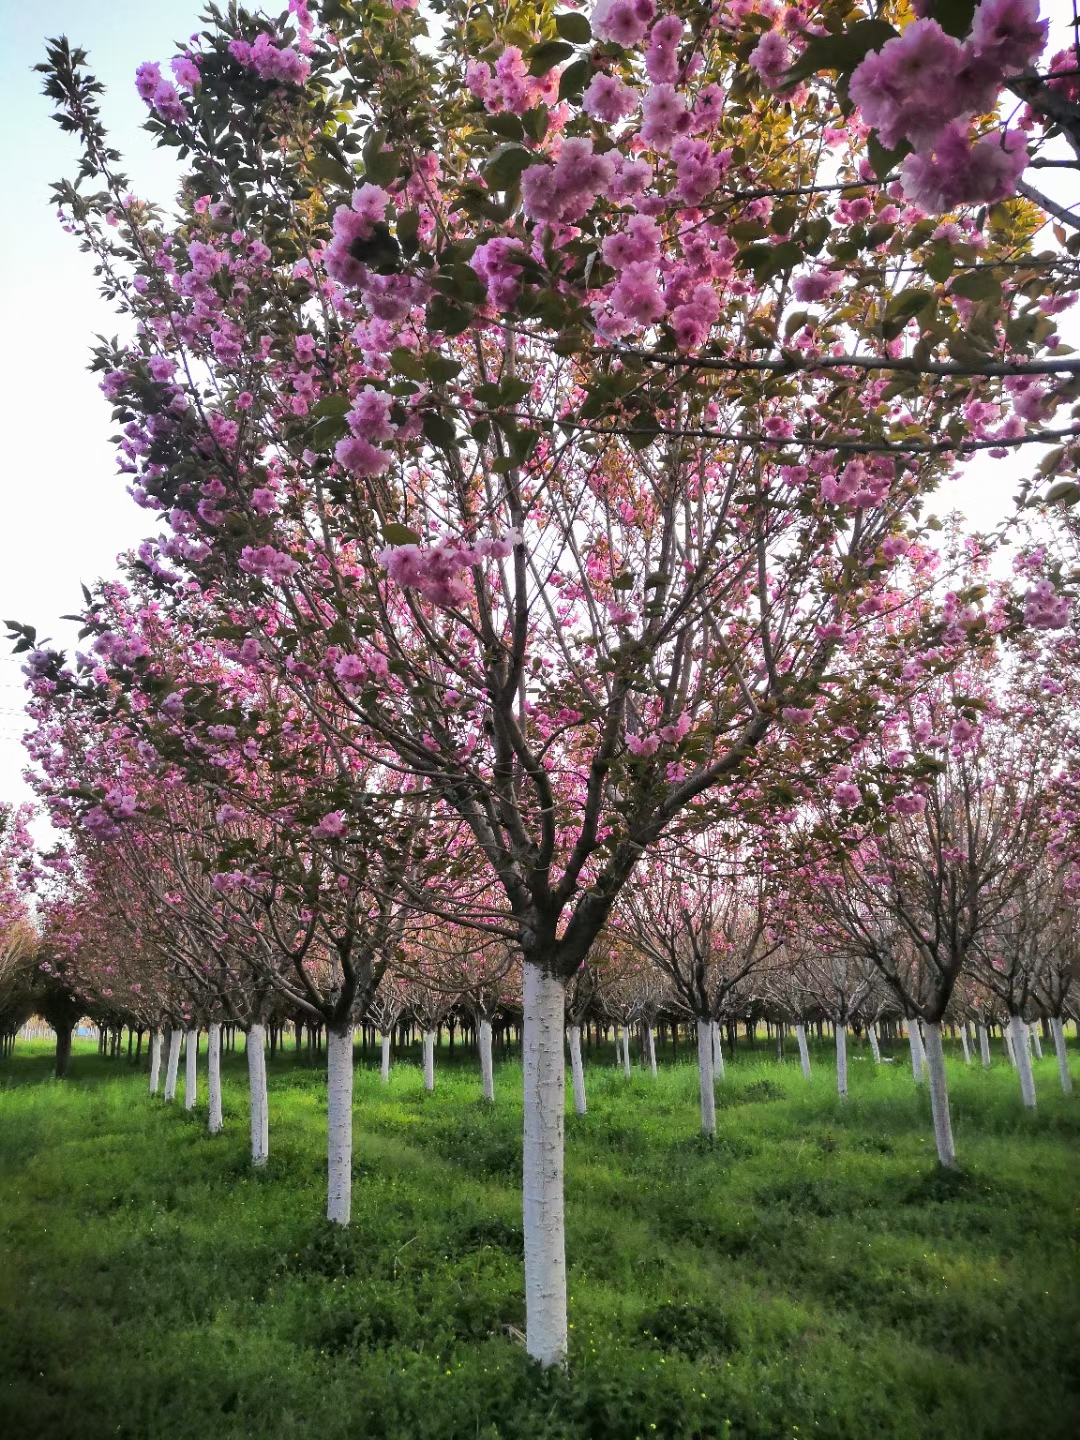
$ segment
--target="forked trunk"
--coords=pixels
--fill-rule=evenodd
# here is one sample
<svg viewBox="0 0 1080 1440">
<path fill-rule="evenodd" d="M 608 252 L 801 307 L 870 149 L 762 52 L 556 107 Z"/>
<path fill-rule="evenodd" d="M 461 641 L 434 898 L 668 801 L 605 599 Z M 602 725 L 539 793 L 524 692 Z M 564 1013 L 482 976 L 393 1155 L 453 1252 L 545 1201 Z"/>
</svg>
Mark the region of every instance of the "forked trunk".
<svg viewBox="0 0 1080 1440">
<path fill-rule="evenodd" d="M 573 1024 L 569 1029 L 569 1043 L 575 1115 L 582 1116 L 587 1113 L 587 1102 L 581 1050 L 581 1027 Z"/>
<path fill-rule="evenodd" d="M 846 1098 L 848 1093 L 847 1029 L 845 1023 L 837 1022 L 835 1026 L 837 1081 L 837 1090 L 840 1098 Z"/>
<path fill-rule="evenodd" d="M 811 1076 L 811 1067 L 805 1025 L 801 1022 L 796 1022 L 795 1029 L 802 1072 L 805 1079 L 809 1080 Z"/>
<path fill-rule="evenodd" d="M 702 1132 L 709 1137 L 715 1135 L 716 1123 L 713 1060 L 714 1056 L 714 1030 L 713 1023 L 706 1019 L 699 1018 L 697 1022 L 697 1046 L 698 1052 L 701 1123 Z"/>
<path fill-rule="evenodd" d="M 197 1100 L 197 1074 L 198 1040 L 199 1032 L 197 1028 L 189 1028 L 186 1033 L 185 1058 L 185 1089 L 184 1110 L 189 1111 L 194 1110 Z"/>
<path fill-rule="evenodd" d="M 1069 1066 L 1062 1019 L 1059 1015 L 1050 1018 L 1050 1026 L 1053 1037 L 1061 1087 L 1065 1094 L 1072 1093 L 1072 1081 Z"/>
<path fill-rule="evenodd" d="M 495 1098 L 493 1071 L 492 1042 L 492 1032 L 490 1022 L 483 1018 L 478 1025 L 478 1041 L 482 1086 L 482 1099 L 486 1102 L 493 1102 Z"/>
<path fill-rule="evenodd" d="M 219 1134 L 223 1127 L 221 1081 L 221 1026 L 219 1022 L 211 1022 L 208 1027 L 208 1097 L 209 1107 L 208 1130 L 211 1135 Z"/>
<path fill-rule="evenodd" d="M 161 1058 L 161 1031 L 155 1026 L 150 1032 L 150 1057 L 149 1090 L 150 1095 L 156 1096 L 159 1087 Z"/>
<path fill-rule="evenodd" d="M 391 1035 L 384 1033 L 381 1037 L 381 1079 L 384 1084 L 389 1084 L 391 1060 Z"/>
<path fill-rule="evenodd" d="M 1020 1082 L 1022 1100 L 1025 1108 L 1035 1109 L 1036 1105 L 1036 1095 L 1031 1060 L 1031 1054 L 1026 1032 L 1027 1027 L 1019 1014 L 1009 1014 L 1009 1033 Z"/>
<path fill-rule="evenodd" d="M 881 1064 L 881 1054 L 879 1041 L 876 1029 L 876 1025 L 872 1024 L 868 1026 L 867 1032 L 875 1066 Z"/>
<path fill-rule="evenodd" d="M 926 1063 L 929 1074 L 931 1103 L 938 1159 L 942 1166 L 951 1169 L 956 1168 L 956 1157 L 952 1132 L 940 1022 L 925 1022 L 925 1043 Z"/>
<path fill-rule="evenodd" d="M 266 1164 L 269 1150 L 268 1135 L 268 1110 L 266 1065 L 264 1047 L 264 1027 L 260 1024 L 252 1024 L 247 1032 L 246 1045 L 249 1079 L 251 1157 L 253 1166 L 260 1167 Z"/>
<path fill-rule="evenodd" d="M 980 1022 L 976 1022 L 976 1032 L 979 1048 L 981 1064 L 984 1069 L 989 1069 L 991 1065 L 991 1056 L 988 1031 L 985 1025 Z"/>
<path fill-rule="evenodd" d="M 546 1367 L 561 1364 L 566 1360 L 568 1335 L 564 1205 L 564 1109 L 565 1071 L 563 1049 L 565 995 L 563 983 L 533 962 L 524 963 L 523 992 L 524 1144 L 523 1163 L 523 1202 L 526 1320 L 526 1347 L 529 1355 Z"/>
<path fill-rule="evenodd" d="M 353 1079 L 353 1045 L 352 1028 L 350 1024 L 343 1030 L 327 1029 L 328 1114 L 328 1191 L 327 1218 L 332 1223 L 348 1226 L 351 1216 L 352 1125 Z"/>
<path fill-rule="evenodd" d="M 435 1086 L 434 1069 L 434 1056 L 435 1032 L 431 1030 L 425 1030 L 423 1038 L 423 1064 L 424 1088 L 426 1092 L 433 1092 Z"/>
<path fill-rule="evenodd" d="M 175 1099 L 181 1042 L 183 1032 L 177 1028 L 170 1029 L 164 1095 L 164 1099 L 170 1102 Z"/>
</svg>

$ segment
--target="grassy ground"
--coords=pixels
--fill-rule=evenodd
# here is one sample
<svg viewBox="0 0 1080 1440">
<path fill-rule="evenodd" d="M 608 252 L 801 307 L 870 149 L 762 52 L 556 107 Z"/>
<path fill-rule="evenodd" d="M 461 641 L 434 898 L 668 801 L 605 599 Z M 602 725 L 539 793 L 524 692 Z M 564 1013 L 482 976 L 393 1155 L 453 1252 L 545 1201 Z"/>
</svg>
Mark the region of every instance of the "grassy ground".
<svg viewBox="0 0 1080 1440">
<path fill-rule="evenodd" d="M 440 1066 L 435 1096 L 425 1097 L 415 1065 L 398 1065 L 387 1088 L 373 1068 L 357 1071 L 354 1225 L 342 1232 L 323 1222 L 325 1077 L 287 1052 L 270 1066 L 271 1163 L 257 1176 L 247 1165 L 244 1056 L 226 1056 L 224 1135 L 209 1139 L 202 1106 L 192 1117 L 145 1095 L 145 1073 L 80 1049 L 68 1084 L 50 1080 L 48 1046 L 23 1046 L 0 1070 L 0 1434 L 23 1440 L 314 1438 L 321 1440 L 734 1440 L 818 1437 L 882 1440 L 1074 1437 L 1080 1413 L 1076 1211 L 1080 1098 L 1063 1099 L 1051 1057 L 1037 1066 L 1039 1113 L 1022 1114 L 1014 1075 L 998 1061 L 989 1075 L 951 1061 L 954 1126 L 964 1174 L 942 1179 L 934 1166 L 927 1097 L 915 1093 L 908 1068 L 852 1059 L 852 1099 L 838 1103 L 827 1052 L 815 1052 L 815 1079 L 743 1051 L 728 1067 L 714 1145 L 697 1138 L 696 1071 L 683 1063 L 625 1082 L 610 1064 L 589 1069 L 589 1116 L 568 1118 L 568 1237 L 572 1358 L 569 1374 L 540 1374 L 524 1356 L 520 1210 L 520 1068 L 498 1067 L 496 1109 L 483 1111 L 472 1065 Z"/>
</svg>

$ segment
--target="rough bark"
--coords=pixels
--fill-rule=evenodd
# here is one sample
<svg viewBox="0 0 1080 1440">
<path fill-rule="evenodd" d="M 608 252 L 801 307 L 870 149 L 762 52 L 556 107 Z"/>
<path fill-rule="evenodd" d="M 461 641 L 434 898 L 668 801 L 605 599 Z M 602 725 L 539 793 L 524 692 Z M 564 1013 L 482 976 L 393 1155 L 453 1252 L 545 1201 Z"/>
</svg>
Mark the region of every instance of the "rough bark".
<svg viewBox="0 0 1080 1440">
<path fill-rule="evenodd" d="M 630 1033 L 628 1027 L 620 1026 L 620 1032 L 622 1051 L 622 1066 L 625 1078 L 630 1080 L 631 1076 L 630 1049 Z"/>
<path fill-rule="evenodd" d="M 922 1084 L 925 1078 L 925 1054 L 918 1019 L 911 1019 L 907 1023 L 913 1077 L 916 1084 Z"/>
<path fill-rule="evenodd" d="M 523 1161 L 523 1202 L 526 1311 L 526 1347 L 529 1355 L 545 1366 L 563 1364 L 567 1353 L 567 1307 L 564 1202 L 564 1104 L 565 1072 L 563 1050 L 565 995 L 563 983 L 532 961 L 525 961 L 523 983 L 524 1150 Z"/>
<path fill-rule="evenodd" d="M 967 1023 L 963 1022 L 960 1026 L 960 1033 L 965 1064 L 970 1066 L 972 1059 L 969 1042 Z"/>
<path fill-rule="evenodd" d="M 725 1076 L 725 1063 L 720 1033 L 720 1027 L 718 1021 L 713 1021 L 711 1026 L 712 1044 L 712 1064 L 714 1080 L 724 1081 Z"/>
<path fill-rule="evenodd" d="M 251 1157 L 253 1166 L 260 1167 L 266 1164 L 269 1152 L 266 1062 L 264 1048 L 264 1027 L 260 1024 L 251 1024 L 246 1037 L 249 1086 Z"/>
<path fill-rule="evenodd" d="M 646 1023 L 645 1030 L 647 1056 L 650 1069 L 653 1078 L 657 1078 L 658 1072 L 654 1032 L 651 1024 Z"/>
<path fill-rule="evenodd" d="M 956 1168 L 956 1157 L 952 1131 L 940 1022 L 926 1022 L 924 1026 L 925 1036 L 925 1059 L 929 1076 L 931 1103 L 937 1152 L 940 1164 L 948 1169 Z"/>
<path fill-rule="evenodd" d="M 348 1226 L 351 1217 L 353 1062 L 352 1025 L 343 1030 L 328 1029 L 327 1040 L 328 1107 L 328 1188 L 327 1219 L 332 1223 Z"/>
<path fill-rule="evenodd" d="M 880 1045 L 876 1025 L 872 1024 L 868 1026 L 867 1033 L 875 1065 L 881 1065 L 881 1056 Z"/>
</svg>

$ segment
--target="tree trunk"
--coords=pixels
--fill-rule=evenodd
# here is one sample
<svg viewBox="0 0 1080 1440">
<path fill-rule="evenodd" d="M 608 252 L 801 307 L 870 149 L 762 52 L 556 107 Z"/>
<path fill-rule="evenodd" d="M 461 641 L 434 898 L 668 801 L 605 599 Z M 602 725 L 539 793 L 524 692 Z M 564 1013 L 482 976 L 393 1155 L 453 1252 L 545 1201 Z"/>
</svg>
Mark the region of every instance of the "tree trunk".
<svg viewBox="0 0 1080 1440">
<path fill-rule="evenodd" d="M 156 1097 L 158 1089 L 160 1077 L 161 1047 L 162 1033 L 157 1027 L 152 1027 L 150 1033 L 150 1039 L 149 1043 L 150 1053 L 149 1094 Z"/>
<path fill-rule="evenodd" d="M 352 1122 L 353 1088 L 353 1039 L 352 1026 L 348 1025 L 344 1031 L 327 1028 L 328 1117 L 328 1188 L 327 1219 L 332 1223 L 348 1226 L 351 1217 Z"/>
<path fill-rule="evenodd" d="M 630 1046 L 630 1032 L 628 1026 L 621 1026 L 620 1031 L 622 1047 L 622 1060 L 624 1075 L 626 1079 L 631 1079 Z"/>
<path fill-rule="evenodd" d="M 960 1027 L 960 1033 L 965 1064 L 970 1065 L 972 1060 L 969 1044 L 967 1028 L 967 1022 L 963 1021 Z"/>
<path fill-rule="evenodd" d="M 723 1081 L 725 1077 L 725 1063 L 720 1033 L 720 1027 L 718 1021 L 713 1021 L 711 1026 L 712 1046 L 712 1065 L 714 1081 Z"/>
<path fill-rule="evenodd" d="M 433 1092 L 435 1086 L 434 1071 L 434 1054 L 435 1034 L 434 1030 L 425 1030 L 423 1037 L 423 1066 L 424 1088 L 428 1093 Z"/>
<path fill-rule="evenodd" d="M 383 1033 L 381 1039 L 381 1079 L 384 1084 L 388 1084 L 390 1076 L 391 1052 L 392 1041 L 390 1033 Z"/>
<path fill-rule="evenodd" d="M 716 1121 L 713 1060 L 716 1040 L 714 1032 L 714 1023 L 700 1017 L 697 1022 L 697 1030 L 701 1124 L 702 1132 L 709 1137 L 715 1135 Z"/>
<path fill-rule="evenodd" d="M 247 1031 L 246 1044 L 249 1078 L 250 1130 L 252 1165 L 258 1167 L 265 1165 L 268 1157 L 268 1112 L 266 1062 L 264 1048 L 264 1027 L 260 1024 L 252 1024 Z"/>
<path fill-rule="evenodd" d="M 1027 1027 L 1036 1059 L 1041 1061 L 1043 1057 L 1042 1045 L 1037 1024 L 1033 1022 Z"/>
<path fill-rule="evenodd" d="M 569 1029 L 569 1043 L 575 1115 L 581 1116 L 587 1114 L 587 1103 L 581 1049 L 581 1027 L 573 1025 Z"/>
<path fill-rule="evenodd" d="M 989 1069 L 991 1065 L 991 1056 L 988 1031 L 985 1025 L 980 1022 L 976 1022 L 976 1033 L 979 1047 L 981 1064 L 984 1069 Z"/>
<path fill-rule="evenodd" d="M 805 1079 L 809 1080 L 811 1076 L 811 1067 L 805 1025 L 801 1022 L 797 1022 L 795 1026 L 796 1037 L 798 1046 L 802 1073 Z"/>
<path fill-rule="evenodd" d="M 837 1090 L 840 1098 L 847 1098 L 848 1088 L 847 1027 L 843 1022 L 836 1022 L 835 1027 L 836 1068 L 837 1078 Z"/>
<path fill-rule="evenodd" d="M 655 1041 L 653 1029 L 652 1025 L 646 1021 L 645 1032 L 647 1057 L 652 1077 L 656 1078 L 658 1074 Z"/>
<path fill-rule="evenodd" d="M 940 1022 L 925 1022 L 925 1057 L 929 1076 L 931 1103 L 938 1159 L 943 1168 L 956 1169 L 956 1156 L 952 1132 Z"/>
<path fill-rule="evenodd" d="M 221 1062 L 221 1026 L 219 1022 L 211 1022 L 208 1027 L 208 1097 L 209 1105 L 208 1130 L 211 1135 L 219 1134 L 223 1127 L 220 1060 Z"/>
<path fill-rule="evenodd" d="M 1062 1020 L 1060 1016 L 1053 1016 L 1050 1020 L 1050 1027 L 1053 1038 L 1061 1086 L 1064 1093 L 1068 1094 L 1072 1093 L 1072 1083 L 1065 1040 Z"/>
<path fill-rule="evenodd" d="M 478 1028 L 478 1045 L 481 1071 L 482 1089 L 482 1100 L 493 1103 L 495 1096 L 494 1090 L 491 1025 L 487 1019 L 481 1019 Z"/>
<path fill-rule="evenodd" d="M 523 1201 L 527 1352 L 546 1367 L 564 1363 L 567 1351 L 567 1306 L 564 1209 L 564 1102 L 565 1072 L 563 1050 L 565 995 L 563 983 L 531 962 L 525 961 L 523 983 L 524 1150 L 523 1161 Z"/>
<path fill-rule="evenodd" d="M 179 1028 L 171 1028 L 169 1035 L 169 1044 L 164 1095 L 164 1099 L 169 1102 L 175 1099 L 182 1032 Z"/>
<path fill-rule="evenodd" d="M 1022 1099 L 1025 1108 L 1035 1109 L 1036 1105 L 1036 1095 L 1032 1070 L 1030 1049 L 1026 1033 L 1027 1028 L 1021 1016 L 1016 1014 L 1010 1014 L 1008 1031 L 1019 1076 Z"/>
<path fill-rule="evenodd" d="M 197 1101 L 197 1074 L 198 1040 L 199 1032 L 197 1028 L 189 1028 L 186 1033 L 185 1068 L 185 1091 L 184 1108 L 186 1112 L 194 1109 Z"/>
<path fill-rule="evenodd" d="M 925 1054 L 918 1019 L 911 1019 L 907 1023 L 913 1077 L 916 1084 L 923 1083 L 925 1076 Z"/>
<path fill-rule="evenodd" d="M 871 1023 L 867 1028 L 867 1034 L 872 1053 L 874 1064 L 881 1065 L 881 1056 L 880 1045 L 876 1025 Z"/>
<path fill-rule="evenodd" d="M 55 1064 L 55 1074 L 57 1079 L 65 1079 L 69 1076 L 72 1047 L 73 1026 L 60 1023 L 59 1028 L 55 1029 L 56 1041 Z"/>
</svg>

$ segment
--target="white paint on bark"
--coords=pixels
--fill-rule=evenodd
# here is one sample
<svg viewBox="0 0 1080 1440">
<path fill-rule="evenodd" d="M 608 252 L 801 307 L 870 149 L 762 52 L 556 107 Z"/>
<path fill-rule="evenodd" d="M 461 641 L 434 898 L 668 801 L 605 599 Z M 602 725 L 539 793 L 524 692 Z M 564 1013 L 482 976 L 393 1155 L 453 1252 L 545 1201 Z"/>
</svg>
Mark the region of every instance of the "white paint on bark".
<svg viewBox="0 0 1080 1440">
<path fill-rule="evenodd" d="M 327 1173 L 328 1183 L 327 1219 L 332 1223 L 348 1225 L 351 1218 L 352 1124 L 353 1080 L 353 1034 L 351 1024 L 342 1031 L 327 1028 L 328 1124 Z"/>
<path fill-rule="evenodd" d="M 712 1056 L 713 1076 L 714 1080 L 724 1081 L 725 1075 L 725 1063 L 720 1035 L 719 1023 L 714 1020 L 711 1024 L 712 1045 L 713 1049 Z"/>
<path fill-rule="evenodd" d="M 801 1069 L 805 1079 L 809 1080 L 811 1076 L 811 1067 L 805 1025 L 801 1022 L 796 1022 L 795 1031 L 798 1045 Z"/>
<path fill-rule="evenodd" d="M 482 1099 L 487 1102 L 493 1102 L 495 1098 L 493 1071 L 492 1042 L 492 1032 L 490 1022 L 483 1018 L 478 1025 L 478 1041 L 482 1086 Z"/>
<path fill-rule="evenodd" d="M 650 1069 L 653 1078 L 656 1078 L 658 1074 L 654 1032 L 651 1023 L 646 1022 L 645 1028 L 647 1056 Z"/>
<path fill-rule="evenodd" d="M 197 1101 L 197 1074 L 198 1040 L 199 1032 L 197 1028 L 190 1028 L 186 1031 L 185 1054 L 185 1087 L 184 1110 L 189 1111 L 194 1109 Z"/>
<path fill-rule="evenodd" d="M 1006 1048 L 1011 1066 L 1015 1069 L 1017 1066 L 1017 1049 L 1015 1043 L 1011 1017 L 1005 1028 L 1005 1034 Z"/>
<path fill-rule="evenodd" d="M 709 1136 L 714 1135 L 716 1128 L 714 1078 L 713 1067 L 714 1046 L 713 1027 L 710 1021 L 699 1018 L 697 1022 L 697 1038 L 701 1119 L 702 1132 Z"/>
<path fill-rule="evenodd" d="M 881 1064 L 881 1056 L 880 1045 L 876 1029 L 876 1025 L 872 1024 L 868 1026 L 867 1032 L 875 1066 Z"/>
<path fill-rule="evenodd" d="M 150 1032 L 150 1058 L 149 1091 L 150 1095 L 156 1096 L 159 1086 L 161 1058 L 161 1044 L 162 1038 L 161 1031 L 155 1026 Z"/>
<path fill-rule="evenodd" d="M 622 1045 L 622 1066 L 625 1079 L 631 1079 L 630 1046 L 630 1035 L 628 1027 L 622 1026 L 620 1030 Z"/>
<path fill-rule="evenodd" d="M 524 1147 L 523 1164 L 523 1205 L 526 1311 L 526 1347 L 529 1355 L 546 1367 L 564 1363 L 567 1352 L 567 1304 L 564 1205 L 564 1138 L 565 1070 L 563 1048 L 565 997 L 563 984 L 534 963 L 524 963 L 523 990 Z"/>
<path fill-rule="evenodd" d="M 209 1107 L 208 1128 L 210 1135 L 219 1134 L 223 1127 L 221 1081 L 220 1061 L 221 1055 L 221 1026 L 219 1022 L 211 1022 L 208 1027 L 208 1097 Z"/>
<path fill-rule="evenodd" d="M 985 1070 L 991 1067 L 991 1056 L 988 1031 L 986 1026 L 980 1022 L 976 1022 L 976 1032 L 979 1048 L 981 1064 Z"/>
<path fill-rule="evenodd" d="M 926 1063 L 929 1074 L 931 1104 L 935 1135 L 935 1141 L 940 1165 L 949 1168 L 956 1168 L 956 1157 L 953 1139 L 940 1022 L 926 1022 L 924 1027 Z"/>
<path fill-rule="evenodd" d="M 1042 1060 L 1043 1054 L 1038 1022 L 1031 1022 L 1028 1029 L 1034 1054 L 1036 1059 Z"/>
<path fill-rule="evenodd" d="M 960 1031 L 964 1060 L 966 1065 L 970 1065 L 972 1060 L 969 1042 L 967 1022 L 962 1022 L 960 1026 Z"/>
<path fill-rule="evenodd" d="M 1055 1016 L 1050 1018 L 1050 1025 L 1054 1043 L 1060 1081 L 1062 1089 L 1065 1094 L 1072 1093 L 1072 1081 L 1068 1061 L 1068 1057 L 1062 1020 L 1060 1016 Z"/>
<path fill-rule="evenodd" d="M 252 1165 L 258 1167 L 266 1164 L 269 1152 L 268 1133 L 268 1111 L 266 1066 L 264 1046 L 265 1032 L 262 1024 L 252 1024 L 247 1033 L 246 1042 L 249 1082 L 250 1131 Z"/>
<path fill-rule="evenodd" d="M 834 1025 L 836 1046 L 837 1090 L 840 1098 L 847 1098 L 848 1092 L 847 1028 L 845 1023 L 838 1022 Z"/>
<path fill-rule="evenodd" d="M 568 1031 L 575 1115 L 584 1116 L 587 1112 L 587 1104 L 581 1045 L 581 1026 L 571 1025 Z"/>
<path fill-rule="evenodd" d="M 424 1088 L 428 1093 L 433 1092 L 435 1086 L 434 1069 L 434 1056 L 435 1032 L 431 1030 L 426 1030 L 423 1037 L 423 1064 Z"/>
<path fill-rule="evenodd" d="M 164 1093 L 164 1100 L 172 1102 L 175 1098 L 179 1064 L 180 1050 L 183 1032 L 177 1028 L 170 1029 Z"/>
<path fill-rule="evenodd" d="M 925 1054 L 918 1019 L 907 1020 L 907 1026 L 913 1076 L 915 1083 L 922 1084 L 925 1078 Z"/>
<path fill-rule="evenodd" d="M 391 1036 L 384 1033 L 381 1037 L 381 1079 L 384 1084 L 389 1083 L 391 1062 Z"/>
<path fill-rule="evenodd" d="M 1031 1060 L 1031 1054 L 1026 1032 L 1025 1022 L 1019 1014 L 1009 1014 L 1009 1034 L 1019 1076 L 1022 1100 L 1025 1108 L 1035 1109 L 1036 1105 L 1036 1095 Z"/>
</svg>

